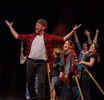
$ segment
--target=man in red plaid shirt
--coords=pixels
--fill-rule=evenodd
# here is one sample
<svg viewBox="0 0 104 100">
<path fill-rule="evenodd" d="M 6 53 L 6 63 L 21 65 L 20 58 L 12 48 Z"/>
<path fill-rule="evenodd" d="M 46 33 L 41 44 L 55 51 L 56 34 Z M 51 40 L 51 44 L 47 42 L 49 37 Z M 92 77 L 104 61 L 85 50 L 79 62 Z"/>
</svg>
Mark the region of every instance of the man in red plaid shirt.
<svg viewBox="0 0 104 100">
<path fill-rule="evenodd" d="M 47 28 L 47 21 L 43 19 L 39 19 L 36 23 L 35 28 L 35 33 L 29 34 L 18 34 L 13 27 L 13 22 L 10 22 L 6 20 L 5 22 L 9 28 L 12 34 L 15 38 L 19 40 L 23 40 L 27 42 L 27 46 L 26 55 L 28 60 L 27 63 L 27 79 L 29 91 L 30 96 L 30 100 L 45 100 L 45 83 L 46 71 L 45 52 L 47 51 L 48 58 L 50 67 L 52 67 L 53 59 L 53 51 L 52 49 L 54 44 L 61 43 L 70 38 L 74 31 L 78 29 L 81 25 L 81 24 L 77 26 L 76 24 L 75 26 L 71 32 L 69 33 L 64 37 L 57 36 L 49 34 L 48 35 L 45 31 Z M 34 89 L 34 80 L 37 73 L 38 81 L 38 92 L 37 97 L 35 92 Z"/>
</svg>

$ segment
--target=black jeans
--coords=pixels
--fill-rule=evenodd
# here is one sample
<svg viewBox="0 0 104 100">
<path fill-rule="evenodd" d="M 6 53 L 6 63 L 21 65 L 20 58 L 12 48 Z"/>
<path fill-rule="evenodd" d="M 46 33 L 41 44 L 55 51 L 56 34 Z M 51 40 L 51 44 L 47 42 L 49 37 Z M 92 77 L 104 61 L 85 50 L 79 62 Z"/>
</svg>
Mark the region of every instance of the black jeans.
<svg viewBox="0 0 104 100">
<path fill-rule="evenodd" d="M 84 98 L 84 100 L 91 100 L 90 91 L 90 86 L 89 88 L 91 78 L 90 77 L 87 72 L 82 72 L 81 79 L 81 86 Z"/>
<path fill-rule="evenodd" d="M 30 98 L 31 100 L 35 100 L 36 97 L 36 100 L 45 100 L 45 85 L 46 71 L 46 64 L 44 60 L 34 60 L 30 59 L 28 60 L 27 69 L 27 79 L 29 92 Z M 37 96 L 34 90 L 34 84 L 35 80 L 34 76 L 35 78 L 37 73 L 38 83 L 38 91 Z"/>
</svg>

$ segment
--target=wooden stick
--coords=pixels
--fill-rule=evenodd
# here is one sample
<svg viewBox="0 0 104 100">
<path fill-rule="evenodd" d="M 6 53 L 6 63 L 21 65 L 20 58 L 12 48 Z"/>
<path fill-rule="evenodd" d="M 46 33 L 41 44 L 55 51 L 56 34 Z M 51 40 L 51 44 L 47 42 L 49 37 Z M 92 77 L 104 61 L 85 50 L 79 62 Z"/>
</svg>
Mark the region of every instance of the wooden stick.
<svg viewBox="0 0 104 100">
<path fill-rule="evenodd" d="M 52 99 L 52 97 L 51 84 L 50 73 L 50 69 L 49 62 L 47 62 L 46 65 L 47 67 L 48 79 L 50 91 L 50 96 Z M 48 61 L 47 51 L 46 53 L 45 51 L 45 60 Z"/>
<path fill-rule="evenodd" d="M 81 100 L 85 100 L 84 99 L 80 86 L 78 79 L 78 75 L 75 75 L 75 79 L 79 92 L 80 92 Z"/>
<path fill-rule="evenodd" d="M 93 76 L 84 65 L 83 66 L 85 70 L 91 78 L 96 85 L 99 89 L 104 96 L 104 92 L 101 87 L 98 83 Z"/>
<path fill-rule="evenodd" d="M 23 41 L 21 41 L 21 48 L 23 48 Z"/>
</svg>

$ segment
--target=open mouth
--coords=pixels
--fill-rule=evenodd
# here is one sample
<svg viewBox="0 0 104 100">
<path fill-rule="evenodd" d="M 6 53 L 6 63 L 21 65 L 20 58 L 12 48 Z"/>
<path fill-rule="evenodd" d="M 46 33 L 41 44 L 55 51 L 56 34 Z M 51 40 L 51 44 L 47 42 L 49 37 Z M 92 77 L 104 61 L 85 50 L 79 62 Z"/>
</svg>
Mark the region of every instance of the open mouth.
<svg viewBox="0 0 104 100">
<path fill-rule="evenodd" d="M 64 49 L 68 49 L 68 47 L 66 46 L 64 46 Z"/>
</svg>

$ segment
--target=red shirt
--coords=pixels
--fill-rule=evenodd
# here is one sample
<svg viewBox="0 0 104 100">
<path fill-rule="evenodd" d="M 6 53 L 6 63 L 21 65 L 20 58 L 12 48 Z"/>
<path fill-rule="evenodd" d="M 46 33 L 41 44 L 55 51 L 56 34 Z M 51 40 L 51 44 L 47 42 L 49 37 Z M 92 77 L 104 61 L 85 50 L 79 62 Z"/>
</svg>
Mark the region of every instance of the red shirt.
<svg viewBox="0 0 104 100">
<path fill-rule="evenodd" d="M 50 67 L 52 67 L 53 59 L 53 46 L 54 44 L 63 43 L 64 42 L 63 37 L 52 35 L 50 34 L 46 34 L 45 32 L 44 36 L 45 46 L 47 51 L 49 63 L 50 65 Z M 31 34 L 19 34 L 18 39 L 21 40 L 28 42 L 27 43 L 26 55 L 28 59 L 28 57 L 30 52 L 32 42 L 36 35 L 37 34 L 33 33 Z"/>
</svg>

